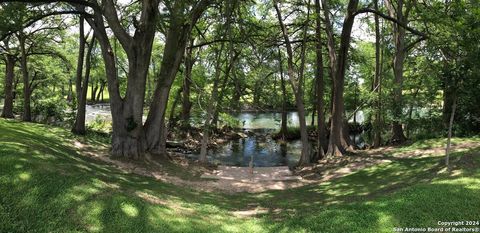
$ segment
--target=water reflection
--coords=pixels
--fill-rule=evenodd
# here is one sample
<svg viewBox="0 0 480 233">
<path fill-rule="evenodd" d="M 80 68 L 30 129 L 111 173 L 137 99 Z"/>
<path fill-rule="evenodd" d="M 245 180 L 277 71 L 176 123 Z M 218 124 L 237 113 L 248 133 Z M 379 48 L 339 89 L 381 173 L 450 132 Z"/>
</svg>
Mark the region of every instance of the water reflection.
<svg viewBox="0 0 480 233">
<path fill-rule="evenodd" d="M 234 166 L 248 166 L 252 158 L 255 167 L 284 166 L 293 166 L 298 162 L 300 155 L 302 146 L 300 141 L 295 141 L 282 144 L 272 139 L 269 135 L 266 136 L 259 133 L 264 133 L 265 130 L 257 131 L 258 135 L 231 141 L 226 144 L 214 149 L 209 149 L 207 157 L 211 163 Z M 191 155 L 192 158 L 197 158 L 198 154 Z"/>
<path fill-rule="evenodd" d="M 231 141 L 226 144 L 214 149 L 209 150 L 207 157 L 211 163 L 234 166 L 249 166 L 250 161 L 253 159 L 253 165 L 256 167 L 287 166 L 291 167 L 297 164 L 300 157 L 302 145 L 299 140 L 282 143 L 273 140 L 271 136 L 280 129 L 281 121 L 281 113 L 271 112 L 266 113 L 241 113 L 235 116 L 239 123 L 239 127 L 255 133 L 255 135 L 249 137 Z M 299 120 L 297 112 L 288 112 L 287 117 L 289 127 L 295 127 L 299 125 Z M 198 154 L 191 156 L 197 158 Z"/>
</svg>

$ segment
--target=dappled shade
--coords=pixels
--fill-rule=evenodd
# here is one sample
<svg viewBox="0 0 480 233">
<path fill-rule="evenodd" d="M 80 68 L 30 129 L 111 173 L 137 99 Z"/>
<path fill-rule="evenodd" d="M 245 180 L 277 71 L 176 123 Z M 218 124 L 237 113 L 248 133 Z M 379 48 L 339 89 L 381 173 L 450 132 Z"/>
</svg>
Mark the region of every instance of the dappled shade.
<svg viewBox="0 0 480 233">
<path fill-rule="evenodd" d="M 74 145 L 73 141 L 82 140 L 62 129 L 40 125 L 0 120 L 0 178 L 2 199 L 0 211 L 2 232 L 23 231 L 69 231 L 74 230 L 100 232 L 149 232 L 156 231 L 185 232 L 237 231 L 262 232 L 295 231 L 305 230 L 337 232 L 353 231 L 376 232 L 398 226 L 412 225 L 419 226 L 434 226 L 439 219 L 479 218 L 479 210 L 473 207 L 480 205 L 480 182 L 478 138 L 474 139 L 476 147 L 453 154 L 454 175 L 449 176 L 442 172 L 441 159 L 436 156 L 396 158 L 391 155 L 384 155 L 396 161 L 364 169 L 347 176 L 322 183 L 280 191 L 270 191 L 253 194 L 242 193 L 234 194 L 225 194 L 214 192 L 202 192 L 157 181 L 152 178 L 127 173 L 108 164 L 90 158 Z M 403 150 L 412 150 L 435 145 L 439 141 L 431 140 Z M 89 138 L 85 145 L 105 145 L 101 138 Z"/>
</svg>

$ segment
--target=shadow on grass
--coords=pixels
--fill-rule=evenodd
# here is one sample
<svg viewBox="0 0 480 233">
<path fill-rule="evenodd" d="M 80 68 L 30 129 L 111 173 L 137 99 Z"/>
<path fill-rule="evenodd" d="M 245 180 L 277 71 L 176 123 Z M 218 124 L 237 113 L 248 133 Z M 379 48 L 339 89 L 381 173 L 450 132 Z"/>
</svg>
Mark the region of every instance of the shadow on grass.
<svg viewBox="0 0 480 233">
<path fill-rule="evenodd" d="M 459 177 L 445 177 L 437 184 L 435 180 L 443 167 L 440 158 L 407 158 L 369 168 L 330 182 L 282 191 L 273 191 L 257 194 L 236 194 L 232 195 L 202 192 L 159 182 L 151 178 L 128 174 L 109 165 L 79 154 L 79 149 L 71 145 L 76 138 L 65 130 L 33 124 L 0 121 L 0 232 L 44 232 L 57 231 L 130 232 L 283 232 L 307 231 L 336 232 L 367 232 L 390 231 L 393 226 L 435 226 L 436 221 L 480 217 L 478 211 L 472 210 L 471 206 L 480 206 L 478 185 L 479 175 L 478 167 L 467 167 L 473 181 L 454 181 Z M 265 208 L 267 213 L 257 215 L 253 218 L 240 218 L 233 215 L 232 211 Z M 462 161 L 462 156 L 472 151 L 453 154 L 453 161 Z M 453 170 L 461 170 L 465 168 L 461 163 Z M 471 159 L 478 164 L 478 156 Z M 477 181 L 477 188 L 470 186 Z"/>
<path fill-rule="evenodd" d="M 223 221 L 204 221 L 202 214 L 193 214 L 187 215 L 191 208 L 184 208 L 183 212 L 176 208 L 191 203 L 202 203 L 195 211 L 214 214 L 228 222 L 227 216 L 211 206 L 218 205 L 228 206 L 228 199 L 208 193 L 200 193 L 184 188 L 162 183 L 149 178 L 125 173 L 109 165 L 80 155 L 71 145 L 73 137 L 62 130 L 30 124 L 0 121 L 1 134 L 0 139 L 0 181 L 1 191 L 0 214 L 1 232 L 26 232 L 33 231 L 46 232 L 54 230 L 59 232 L 76 229 L 80 230 L 110 232 L 137 232 L 180 231 L 200 229 L 220 229 L 224 225 Z M 139 192 L 149 194 L 162 201 L 161 204 L 153 204 L 138 195 Z"/>
<path fill-rule="evenodd" d="M 327 206 L 309 214 L 300 214 L 290 218 L 286 219 L 272 228 L 271 231 L 278 232 L 292 232 L 301 231 L 324 232 L 393 232 L 393 227 L 438 227 L 437 221 L 459 221 L 467 219 L 478 219 L 480 215 L 477 208 L 480 204 L 478 196 L 480 193 L 479 189 L 468 188 L 463 184 L 436 184 L 422 184 L 418 185 L 413 188 L 400 191 L 392 195 L 386 195 L 373 201 L 356 202 L 348 204 L 340 205 L 336 204 Z"/>
</svg>

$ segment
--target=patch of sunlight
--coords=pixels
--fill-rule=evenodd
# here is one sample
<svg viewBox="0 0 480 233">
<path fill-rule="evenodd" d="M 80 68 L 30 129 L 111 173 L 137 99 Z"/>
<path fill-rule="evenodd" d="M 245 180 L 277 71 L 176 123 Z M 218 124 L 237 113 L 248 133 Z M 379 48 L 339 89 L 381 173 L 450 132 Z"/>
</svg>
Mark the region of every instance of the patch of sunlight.
<svg viewBox="0 0 480 233">
<path fill-rule="evenodd" d="M 242 229 L 239 229 L 240 231 L 238 232 L 244 232 L 244 230 L 243 229 L 248 229 L 248 232 L 266 232 L 267 230 L 261 225 L 261 221 L 259 219 L 255 218 L 256 219 L 252 219 L 248 220 L 245 224 L 242 225 L 247 225 L 246 227 L 242 227 Z"/>
<path fill-rule="evenodd" d="M 85 194 L 81 193 L 70 193 L 65 196 L 69 199 L 72 199 L 76 201 L 81 201 L 85 199 Z"/>
<path fill-rule="evenodd" d="M 14 168 L 19 169 L 23 168 L 23 165 L 19 164 L 16 164 L 14 167 Z"/>
<path fill-rule="evenodd" d="M 149 207 L 148 205 L 148 219 L 149 223 L 153 225 L 158 224 L 160 218 L 161 219 L 168 219 L 173 216 L 173 211 L 164 206 L 156 205 L 152 206 L 151 204 Z"/>
<path fill-rule="evenodd" d="M 480 190 L 480 179 L 478 179 L 470 177 L 461 177 L 463 178 L 452 179 L 442 180 L 434 182 L 434 183 L 441 184 L 446 184 L 461 185 L 465 188 L 475 190 Z"/>
<path fill-rule="evenodd" d="M 127 203 L 122 203 L 121 206 L 122 211 L 127 215 L 131 217 L 137 217 L 139 213 L 138 209 L 134 205 Z"/>
<path fill-rule="evenodd" d="M 86 199 L 89 195 L 92 195 L 100 192 L 100 190 L 94 187 L 92 187 L 88 185 L 80 185 L 76 186 L 72 187 L 74 188 L 69 189 L 65 195 L 66 200 L 70 199 L 76 201 L 82 201 Z"/>
<path fill-rule="evenodd" d="M 30 180 L 31 178 L 31 174 L 26 172 L 23 172 L 18 175 L 21 180 L 26 181 Z"/>
<path fill-rule="evenodd" d="M 455 170 L 450 174 L 453 176 L 459 176 L 464 173 L 463 172 L 462 170 Z"/>
<path fill-rule="evenodd" d="M 280 233 L 287 233 L 294 232 L 301 233 L 305 233 L 308 231 L 305 229 L 297 229 L 299 228 L 295 229 L 296 228 L 292 229 L 291 227 L 285 226 L 287 227 L 283 227 L 279 232 Z"/>
<path fill-rule="evenodd" d="M 123 176 L 118 176 L 117 179 L 127 182 L 129 182 L 129 180 Z M 123 174 L 128 174 L 128 171 L 119 171 Z"/>
<path fill-rule="evenodd" d="M 384 229 L 391 229 L 393 228 L 392 224 L 394 223 L 394 220 L 391 215 L 389 215 L 383 212 L 379 212 L 381 213 L 378 213 L 378 218 L 377 222 L 379 227 L 379 230 Z"/>
<path fill-rule="evenodd" d="M 79 215 L 84 217 L 82 217 L 83 221 L 87 227 L 88 231 L 93 232 L 101 232 L 103 231 L 103 227 L 101 219 L 102 212 L 103 210 L 103 204 L 97 201 L 93 201 L 95 202 L 89 202 L 79 208 Z"/>
<path fill-rule="evenodd" d="M 341 196 L 346 195 L 344 194 L 346 193 L 342 192 L 332 189 L 328 190 L 327 191 L 326 189 L 325 194 L 332 196 Z"/>
<path fill-rule="evenodd" d="M 40 152 L 36 153 L 36 154 L 40 155 L 39 157 L 46 160 L 51 159 L 56 159 L 56 156 L 49 154 L 40 154 Z"/>
<path fill-rule="evenodd" d="M 470 150 L 472 148 L 459 148 L 455 150 L 456 153 L 465 152 Z M 439 154 L 442 156 L 444 156 L 444 154 Z"/>
<path fill-rule="evenodd" d="M 91 171 L 93 170 L 85 165 L 81 164 L 76 164 L 78 165 L 74 165 L 77 167 L 84 170 Z"/>
<path fill-rule="evenodd" d="M 377 202 L 369 200 L 370 201 L 364 201 L 363 203 L 368 206 L 376 205 L 377 203 Z M 380 203 L 378 206 L 382 206 L 380 207 L 387 205 L 381 202 Z"/>
<path fill-rule="evenodd" d="M 188 222 L 192 220 L 191 219 L 187 217 L 188 216 L 173 214 L 175 215 L 171 215 L 172 220 L 170 221 L 173 222 L 179 225 L 179 226 L 183 226 L 187 225 Z M 209 222 L 211 222 L 210 220 Z"/>
<path fill-rule="evenodd" d="M 240 226 L 231 224 L 222 224 L 221 227 L 222 225 L 222 230 L 225 232 L 242 232 L 242 229 L 245 230 L 244 226 Z"/>
<path fill-rule="evenodd" d="M 99 188 L 106 188 L 107 186 L 106 182 L 103 181 L 97 178 L 92 178 L 92 183 L 94 187 Z"/>
<path fill-rule="evenodd" d="M 343 202 L 340 200 L 335 200 L 332 198 L 330 198 L 326 200 L 326 203 L 330 204 L 328 205 L 339 204 Z"/>
<path fill-rule="evenodd" d="M 94 232 L 101 232 L 103 228 L 104 227 L 102 227 L 98 225 L 91 225 L 89 226 L 88 227 L 89 231 Z"/>
<path fill-rule="evenodd" d="M 231 214 L 230 216 L 229 214 L 227 219 L 227 215 L 224 214 L 226 213 L 219 213 L 221 212 L 213 214 L 212 214 L 210 218 L 210 220 L 216 221 L 219 222 L 224 222 L 228 220 L 232 220 L 230 218 Z"/>
<path fill-rule="evenodd" d="M 114 183 L 107 182 L 101 181 L 99 182 L 101 183 L 94 183 L 94 186 L 100 188 L 105 188 L 118 189 L 121 187 L 118 184 Z"/>
<path fill-rule="evenodd" d="M 218 206 L 210 204 L 207 204 L 202 207 L 203 211 L 210 212 L 210 213 L 219 212 L 220 210 Z"/>
<path fill-rule="evenodd" d="M 7 141 L 1 143 L 4 145 L 9 146 L 15 147 L 13 146 L 19 146 L 15 148 L 26 147 L 26 145 L 20 142 L 5 142 Z"/>
<path fill-rule="evenodd" d="M 269 198 L 273 197 L 273 194 L 269 193 L 260 193 L 262 194 L 258 194 L 258 198 Z"/>
<path fill-rule="evenodd" d="M 155 204 L 168 205 L 168 202 L 157 197 L 148 193 L 140 191 L 136 191 L 135 194 L 139 197 L 148 202 L 152 204 Z"/>
</svg>

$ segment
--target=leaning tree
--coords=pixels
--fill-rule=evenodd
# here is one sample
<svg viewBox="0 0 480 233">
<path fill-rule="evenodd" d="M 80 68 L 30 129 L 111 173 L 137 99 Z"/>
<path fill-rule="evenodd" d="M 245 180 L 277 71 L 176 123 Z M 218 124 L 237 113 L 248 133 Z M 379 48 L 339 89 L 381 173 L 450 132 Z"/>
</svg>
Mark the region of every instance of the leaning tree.
<svg viewBox="0 0 480 233">
<path fill-rule="evenodd" d="M 132 2 L 126 5 L 110 0 L 105 0 L 100 2 L 88 0 L 39 0 L 6 0 L 2 2 L 14 2 L 51 4 L 49 8 L 62 12 L 67 10 L 71 13 L 83 15 L 94 32 L 95 37 L 101 49 L 104 62 L 112 115 L 112 155 L 129 158 L 138 158 L 148 151 L 152 153 L 165 153 L 166 142 L 164 121 L 169 92 L 183 56 L 188 39 L 193 26 L 206 8 L 212 3 L 208 0 L 194 1 L 165 1 L 160 4 L 160 0 L 145 0 Z M 143 118 L 145 98 L 146 79 L 150 64 L 153 41 L 158 27 L 165 33 L 166 40 L 158 80 L 145 124 L 143 124 Z M 128 62 L 125 94 L 120 90 L 120 78 L 117 72 L 116 54 L 112 47 L 111 34 L 114 40 L 118 41 L 126 55 Z M 127 8 L 130 10 L 120 12 L 120 8 Z M 161 16 L 159 8 L 164 9 Z"/>
</svg>

